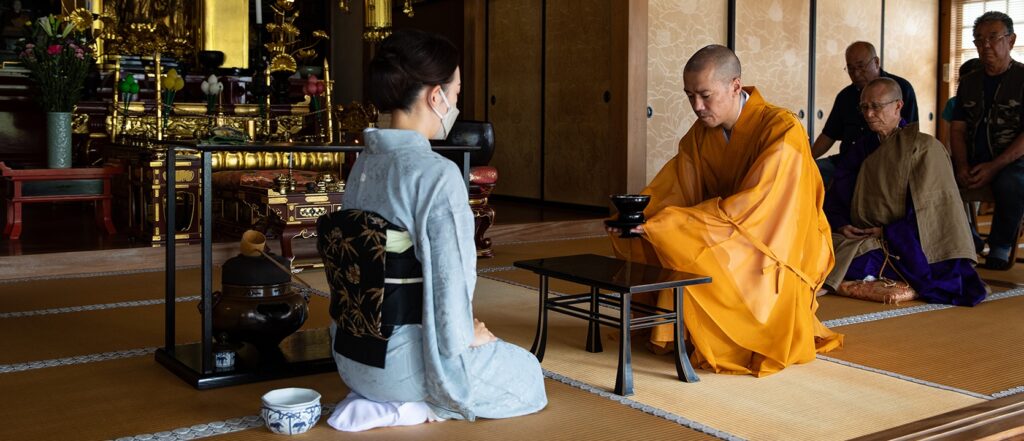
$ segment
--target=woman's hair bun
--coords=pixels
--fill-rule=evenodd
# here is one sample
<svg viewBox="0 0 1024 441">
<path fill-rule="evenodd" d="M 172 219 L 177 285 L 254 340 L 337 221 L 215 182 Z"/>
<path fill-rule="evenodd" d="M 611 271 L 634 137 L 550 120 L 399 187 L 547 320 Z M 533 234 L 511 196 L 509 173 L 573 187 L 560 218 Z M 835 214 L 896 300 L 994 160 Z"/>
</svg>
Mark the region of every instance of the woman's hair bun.
<svg viewBox="0 0 1024 441">
<path fill-rule="evenodd" d="M 401 30 L 395 32 L 381 42 L 369 65 L 368 74 L 370 100 L 382 111 L 391 111 L 396 109 L 409 110 L 422 89 L 426 86 L 444 84 L 452 80 L 459 61 L 459 50 L 446 38 L 439 35 L 416 30 Z"/>
</svg>

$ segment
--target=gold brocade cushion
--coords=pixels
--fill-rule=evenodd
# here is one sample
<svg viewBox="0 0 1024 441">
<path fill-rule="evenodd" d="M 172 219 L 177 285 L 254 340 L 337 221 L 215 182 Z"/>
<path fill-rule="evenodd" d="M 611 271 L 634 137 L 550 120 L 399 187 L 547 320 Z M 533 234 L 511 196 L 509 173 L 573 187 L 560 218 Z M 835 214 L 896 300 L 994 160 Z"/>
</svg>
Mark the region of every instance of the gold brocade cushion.
<svg viewBox="0 0 1024 441">
<path fill-rule="evenodd" d="M 858 280 L 841 282 L 836 292 L 838 295 L 888 304 L 896 304 L 915 299 L 917 295 L 916 291 L 905 282 L 886 279 L 880 279 L 871 281 Z"/>
<path fill-rule="evenodd" d="M 241 186 L 246 186 L 264 188 L 275 188 L 274 179 L 281 175 L 288 175 L 288 169 L 274 169 L 272 170 L 239 170 L 219 171 L 213 173 L 212 181 L 214 188 L 227 189 L 235 189 Z M 292 170 L 292 177 L 296 182 L 297 187 L 304 188 L 307 183 L 315 182 L 319 173 L 315 171 L 299 170 Z"/>
</svg>

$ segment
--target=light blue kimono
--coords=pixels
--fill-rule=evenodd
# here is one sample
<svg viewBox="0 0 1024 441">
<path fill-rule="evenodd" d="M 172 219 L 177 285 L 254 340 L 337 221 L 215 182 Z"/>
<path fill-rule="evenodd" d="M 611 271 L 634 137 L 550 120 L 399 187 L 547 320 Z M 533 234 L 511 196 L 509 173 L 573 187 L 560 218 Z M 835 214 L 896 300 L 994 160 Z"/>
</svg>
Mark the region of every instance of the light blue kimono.
<svg viewBox="0 0 1024 441">
<path fill-rule="evenodd" d="M 343 202 L 345 208 L 375 212 L 391 222 L 408 230 L 423 268 L 424 288 L 422 324 L 397 326 L 389 340 L 385 369 L 368 366 L 334 353 L 340 375 L 347 385 L 362 396 L 377 401 L 426 401 L 438 416 L 449 419 L 502 418 L 533 413 L 545 407 L 547 402 L 540 365 L 534 356 L 522 348 L 500 340 L 475 348 L 469 347 L 474 337 L 472 301 L 476 280 L 476 252 L 474 242 L 474 219 L 469 207 L 467 190 L 460 171 L 454 163 L 432 151 L 428 140 L 415 131 L 370 129 L 365 132 L 366 149 L 356 161 L 349 176 Z"/>
</svg>

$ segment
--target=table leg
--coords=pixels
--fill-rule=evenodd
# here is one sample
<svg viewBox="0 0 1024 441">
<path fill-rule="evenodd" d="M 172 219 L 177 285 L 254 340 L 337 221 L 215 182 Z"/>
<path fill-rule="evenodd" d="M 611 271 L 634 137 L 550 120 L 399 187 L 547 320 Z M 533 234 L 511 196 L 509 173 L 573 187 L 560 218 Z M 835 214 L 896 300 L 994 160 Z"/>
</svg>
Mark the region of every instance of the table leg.
<svg viewBox="0 0 1024 441">
<path fill-rule="evenodd" d="M 299 230 L 301 230 L 301 226 L 290 226 L 286 224 L 281 227 L 281 231 L 279 233 L 279 240 L 281 248 L 281 255 L 286 258 L 291 262 L 295 259 L 292 243 L 293 239 L 299 234 Z"/>
<path fill-rule="evenodd" d="M 112 235 L 116 234 L 116 229 L 112 223 L 111 208 L 112 203 L 111 199 L 106 199 L 96 202 L 100 205 L 98 205 L 95 210 L 97 226 L 104 228 L 108 235 Z"/>
<path fill-rule="evenodd" d="M 590 319 L 588 323 L 588 330 L 586 346 L 586 351 L 594 353 L 599 353 L 603 351 L 600 333 L 600 329 L 597 316 L 599 312 L 599 304 L 598 300 L 599 290 L 597 287 L 591 287 L 590 315 Z"/>
<path fill-rule="evenodd" d="M 11 211 L 11 216 L 10 229 L 8 234 L 10 240 L 19 240 L 22 229 L 22 203 L 18 202 L 14 202 Z"/>
<path fill-rule="evenodd" d="M 676 315 L 673 327 L 675 338 L 675 361 L 678 379 L 687 382 L 699 382 L 699 379 L 694 370 L 690 362 L 685 349 L 684 333 L 685 325 L 683 317 L 682 287 L 675 287 L 673 291 L 674 310 Z"/>
<path fill-rule="evenodd" d="M 631 318 L 631 294 L 627 293 L 621 293 L 620 326 L 619 357 L 617 374 L 614 392 L 619 395 L 624 396 L 628 396 L 634 394 L 631 360 L 631 342 L 630 338 Z"/>
<path fill-rule="evenodd" d="M 8 199 L 9 200 L 5 200 L 5 219 L 4 234 L 5 236 L 9 235 L 13 227 L 14 220 L 13 215 L 13 205 L 12 201 Z"/>
<path fill-rule="evenodd" d="M 542 275 L 540 277 L 538 322 L 537 327 L 536 336 L 530 351 L 537 357 L 538 361 L 543 361 L 546 343 L 547 333 L 547 312 L 546 303 L 548 291 L 548 276 Z"/>
</svg>

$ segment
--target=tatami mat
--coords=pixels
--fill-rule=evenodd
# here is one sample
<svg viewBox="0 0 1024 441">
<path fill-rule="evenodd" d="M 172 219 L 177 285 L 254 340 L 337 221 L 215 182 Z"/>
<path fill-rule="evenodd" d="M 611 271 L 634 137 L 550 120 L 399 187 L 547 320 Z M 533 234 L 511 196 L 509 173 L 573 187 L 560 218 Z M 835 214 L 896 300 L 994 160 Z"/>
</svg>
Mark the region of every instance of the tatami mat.
<svg viewBox="0 0 1024 441">
<path fill-rule="evenodd" d="M 164 342 L 164 304 L 146 306 L 78 312 L 63 314 L 0 319 L 0 365 L 125 350 L 162 346 Z M 176 303 L 176 340 L 180 343 L 197 342 L 200 338 L 200 315 L 197 308 L 197 301 Z M 324 328 L 329 325 L 330 319 L 327 313 L 328 300 L 317 297 L 310 297 L 310 315 L 302 329 Z"/>
<path fill-rule="evenodd" d="M 95 304 L 157 299 L 163 299 L 165 290 L 164 271 L 87 277 L 62 278 L 0 283 L 0 313 L 24 311 Z M 200 269 L 178 270 L 176 276 L 177 296 L 187 296 L 198 295 L 200 288 Z M 215 283 L 220 281 L 219 269 L 215 269 L 214 277 Z"/>
<path fill-rule="evenodd" d="M 272 389 L 286 387 L 302 387 L 313 388 L 322 394 L 324 402 L 337 402 L 347 394 L 347 389 L 335 372 L 201 391 L 192 388 L 156 362 L 151 355 L 117 360 L 12 373 L 0 375 L 0 386 L 5 398 L 0 401 L 0 412 L 5 422 L 0 428 L 0 438 L 7 440 L 99 440 L 139 434 L 154 433 L 250 415 L 258 415 L 261 395 Z"/>
<path fill-rule="evenodd" d="M 836 330 L 847 335 L 845 348 L 827 355 L 840 359 L 917 378 L 984 394 L 991 394 L 1024 385 L 1024 315 L 1024 295 L 1005 299 L 984 302 L 972 308 L 958 307 L 909 315 L 895 320 L 884 320 L 842 327 Z"/>
<path fill-rule="evenodd" d="M 736 436 L 752 439 L 846 439 L 979 403 L 978 398 L 824 360 L 793 367 L 766 378 L 714 374 L 698 370 L 702 380 L 694 385 L 677 381 L 671 357 L 649 354 L 640 338 L 634 340 L 635 401 Z M 150 355 L 0 374 L 0 389 L 8 399 L 0 400 L 5 422 L 0 428 L 0 439 L 101 439 L 165 431 L 258 414 L 259 396 L 269 389 L 288 386 L 311 387 L 324 394 L 324 404 L 338 401 L 347 391 L 336 374 L 330 373 L 198 392 L 156 363 Z M 1019 337 L 1024 334 L 1024 296 L 985 303 L 975 308 L 952 308 L 836 328 L 847 335 L 846 348 L 827 354 L 839 360 L 987 395 L 1024 384 Z M 163 272 L 0 284 L 0 314 L 54 308 L 74 307 L 54 314 L 0 318 L 0 365 L 160 346 L 163 342 L 163 304 L 124 307 L 117 302 L 158 301 L 163 298 Z M 536 416 L 471 424 L 457 422 L 347 434 L 337 434 L 322 423 L 302 439 L 340 438 L 349 439 L 705 439 L 706 435 L 602 397 L 548 379 L 550 407 Z M 501 338 L 528 348 L 533 340 L 537 316 L 537 276 L 527 271 L 506 269 L 516 260 L 585 253 L 612 255 L 607 237 L 510 244 L 496 246 L 497 258 L 481 260 L 474 311 Z M 580 320 L 553 312 L 544 368 L 607 391 L 613 389 L 616 365 L 617 330 L 603 328 L 604 353 L 594 355 L 583 350 L 587 324 Z M 820 298 L 819 318 L 825 320 L 921 305 L 912 301 L 896 307 L 826 295 Z M 179 343 L 199 340 L 199 316 L 194 299 L 176 303 Z M 195 296 L 199 291 L 197 268 L 178 272 L 179 296 Z M 312 296 L 311 317 L 303 329 L 327 327 L 326 299 Z M 220 437 L 235 440 L 283 439 L 256 427 Z M 306 270 L 299 275 L 321 290 L 327 289 L 322 270 Z M 587 287 L 553 280 L 553 291 L 578 293 Z M 114 304 L 97 310 L 80 310 L 83 305 Z M 1015 271 L 994 275 L 1013 279 Z"/>
<path fill-rule="evenodd" d="M 357 433 L 338 433 L 322 422 L 300 439 L 328 439 L 397 441 L 406 440 L 507 440 L 511 441 L 528 440 L 561 440 L 616 441 L 632 439 L 665 440 L 711 440 L 715 438 L 658 417 L 635 410 L 597 396 L 548 379 L 545 384 L 550 404 L 539 413 L 505 420 L 479 420 L 473 423 L 458 421 L 448 421 L 417 426 L 379 429 Z M 281 436 L 272 433 L 261 427 L 216 437 L 216 440 L 246 441 L 251 440 L 281 440 Z"/>
<path fill-rule="evenodd" d="M 636 394 L 632 399 L 747 439 L 846 439 L 978 403 L 979 399 L 820 360 L 805 365 L 793 366 L 777 374 L 760 379 L 750 376 L 721 375 L 699 370 L 701 381 L 693 384 L 680 382 L 675 376 L 674 364 L 669 356 L 656 356 L 643 349 L 640 342 L 633 352 Z M 613 389 L 616 369 L 617 343 L 609 338 L 613 329 L 603 329 L 604 353 L 592 354 L 583 349 L 586 332 L 586 322 L 553 312 L 549 317 L 550 323 L 548 346 L 543 366 L 548 369 L 607 390 Z M 477 296 L 476 311 L 497 336 L 528 348 L 533 341 L 537 308 L 532 290 L 506 285 L 492 280 L 481 280 L 480 289 L 492 295 Z"/>
</svg>

